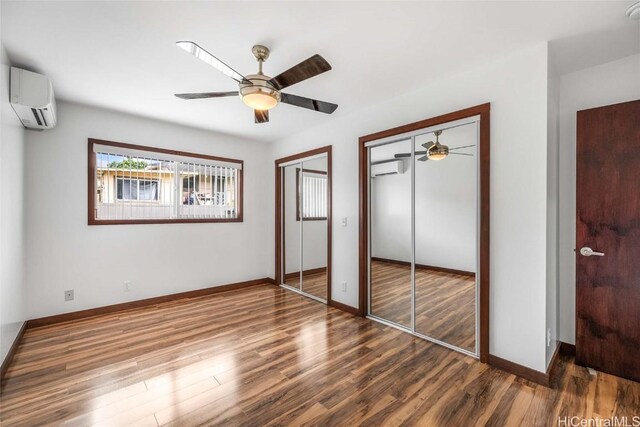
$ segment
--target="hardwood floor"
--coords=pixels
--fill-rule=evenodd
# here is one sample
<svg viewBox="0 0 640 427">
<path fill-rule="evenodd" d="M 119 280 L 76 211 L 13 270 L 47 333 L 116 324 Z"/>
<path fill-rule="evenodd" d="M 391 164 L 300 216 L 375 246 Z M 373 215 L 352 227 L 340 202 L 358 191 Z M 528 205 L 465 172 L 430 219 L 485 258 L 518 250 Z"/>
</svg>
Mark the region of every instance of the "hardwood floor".
<svg viewBox="0 0 640 427">
<path fill-rule="evenodd" d="M 476 296 L 475 277 L 416 267 L 416 331 L 420 333 L 469 351 L 475 352 Z M 372 315 L 409 327 L 411 326 L 411 271 L 410 266 L 380 261 L 371 261 L 372 273 L 371 277 Z"/>
<path fill-rule="evenodd" d="M 303 276 L 303 290 L 308 293 L 324 300 L 327 300 L 327 275 L 326 270 L 322 272 L 305 273 Z M 299 277 L 286 278 L 286 284 L 298 288 L 300 282 Z"/>
<path fill-rule="evenodd" d="M 162 304 L 27 330 L 8 373 L 1 395 L 0 424 L 4 426 L 64 425 L 153 426 L 223 425 L 227 426 L 296 425 L 342 426 L 361 425 L 441 425 L 540 426 L 555 425 L 559 416 L 603 417 L 640 415 L 640 384 L 600 373 L 595 377 L 566 358 L 561 359 L 553 389 L 539 386 L 437 345 L 367 319 L 353 316 L 270 284 Z"/>
</svg>

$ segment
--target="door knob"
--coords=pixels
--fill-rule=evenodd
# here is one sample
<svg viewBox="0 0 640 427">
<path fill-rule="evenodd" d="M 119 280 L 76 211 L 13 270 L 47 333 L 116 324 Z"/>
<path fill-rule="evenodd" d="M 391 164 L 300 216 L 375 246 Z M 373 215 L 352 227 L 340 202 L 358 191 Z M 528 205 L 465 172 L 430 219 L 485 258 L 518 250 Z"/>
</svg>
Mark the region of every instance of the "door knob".
<svg viewBox="0 0 640 427">
<path fill-rule="evenodd" d="M 602 252 L 598 252 L 594 251 L 589 247 L 582 247 L 580 250 L 581 255 L 588 257 L 591 256 L 603 256 L 606 255 Z"/>
</svg>

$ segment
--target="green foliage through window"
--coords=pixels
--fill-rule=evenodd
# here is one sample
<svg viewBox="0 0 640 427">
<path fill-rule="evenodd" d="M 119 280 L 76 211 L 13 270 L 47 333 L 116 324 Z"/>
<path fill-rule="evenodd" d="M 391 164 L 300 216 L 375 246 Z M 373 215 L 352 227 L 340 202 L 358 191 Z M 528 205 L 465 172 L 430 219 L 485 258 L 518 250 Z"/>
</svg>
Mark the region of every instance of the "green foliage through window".
<svg viewBox="0 0 640 427">
<path fill-rule="evenodd" d="M 147 162 L 140 160 L 136 160 L 128 158 L 118 162 L 112 162 L 108 164 L 108 168 L 119 169 L 145 169 L 147 166 Z"/>
</svg>

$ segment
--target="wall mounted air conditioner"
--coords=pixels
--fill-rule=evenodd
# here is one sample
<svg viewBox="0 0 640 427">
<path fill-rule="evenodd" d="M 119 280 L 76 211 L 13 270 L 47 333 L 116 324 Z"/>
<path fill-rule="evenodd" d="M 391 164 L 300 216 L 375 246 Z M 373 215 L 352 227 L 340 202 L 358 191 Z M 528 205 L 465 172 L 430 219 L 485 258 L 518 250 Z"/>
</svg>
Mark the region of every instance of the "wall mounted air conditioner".
<svg viewBox="0 0 640 427">
<path fill-rule="evenodd" d="M 39 130 L 50 129 L 56 126 L 57 121 L 56 114 L 56 108 L 53 87 L 50 81 L 46 76 L 18 68 L 11 67 L 10 78 L 10 102 L 14 110 L 21 121 L 24 127 Z"/>
<path fill-rule="evenodd" d="M 400 174 L 405 173 L 404 164 L 403 160 L 394 160 L 386 162 L 373 164 L 370 167 L 371 176 L 375 177 L 387 175 Z"/>
</svg>

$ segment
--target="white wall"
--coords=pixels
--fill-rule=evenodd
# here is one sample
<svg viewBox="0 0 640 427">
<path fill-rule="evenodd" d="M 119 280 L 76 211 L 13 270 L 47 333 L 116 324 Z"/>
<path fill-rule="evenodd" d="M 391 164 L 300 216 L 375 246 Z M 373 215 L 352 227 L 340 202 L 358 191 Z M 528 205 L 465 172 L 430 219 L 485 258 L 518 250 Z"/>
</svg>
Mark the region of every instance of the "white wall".
<svg viewBox="0 0 640 427">
<path fill-rule="evenodd" d="M 415 255 L 417 264 L 449 268 L 472 272 L 476 271 L 477 195 L 476 157 L 452 155 L 442 161 L 417 162 L 415 197 L 416 220 Z M 405 172 L 401 174 L 379 176 L 371 180 L 371 236 L 372 256 L 411 262 L 411 175 L 412 161 L 404 160 Z M 451 148 L 477 144 L 477 124 L 471 124 L 447 130 L 440 136 L 440 141 Z M 376 150 L 386 150 L 390 147 L 396 147 L 386 156 L 391 159 L 395 153 L 408 152 L 411 145 L 403 142 L 372 148 L 374 157 Z M 433 132 L 416 137 L 416 151 L 421 149 L 420 145 L 435 138 Z M 476 147 L 469 147 L 460 152 L 476 154 Z"/>
<path fill-rule="evenodd" d="M 24 302 L 26 291 L 24 276 L 24 248 L 25 224 L 23 216 L 24 208 L 24 157 L 25 131 L 9 103 L 9 60 L 3 46 L 0 47 L 1 53 L 0 86 L 0 204 L 0 362 L 2 362 L 14 341 L 21 326 L 26 319 Z"/>
<path fill-rule="evenodd" d="M 370 180 L 371 228 L 371 255 L 375 257 L 410 262 L 411 258 L 411 166 L 411 161 L 404 161 L 405 173 L 401 174 L 381 176 Z"/>
<path fill-rule="evenodd" d="M 549 56 L 548 67 L 547 106 L 547 249 L 546 272 L 546 366 L 550 364 L 558 344 L 558 241 L 558 217 L 559 163 L 559 148 L 558 144 L 559 134 L 558 118 L 559 102 L 559 80 L 553 59 Z"/>
<path fill-rule="evenodd" d="M 560 319 L 560 341 L 575 344 L 575 255 L 574 251 L 576 235 L 575 226 L 576 192 L 576 114 L 579 110 L 640 99 L 640 55 L 634 55 L 622 59 L 561 76 L 560 81 L 560 149 L 559 153 L 560 171 L 559 207 L 560 211 L 559 235 Z"/>
<path fill-rule="evenodd" d="M 265 178 L 272 178 L 272 166 L 263 160 L 267 157 L 267 145 L 219 134 L 60 101 L 58 105 L 58 126 L 53 130 L 28 133 L 26 149 L 26 182 L 27 256 L 30 264 L 27 272 L 28 294 L 28 317 L 33 318 L 253 279 L 272 277 L 273 259 L 264 254 L 272 252 L 272 208 L 273 190 L 265 191 Z M 244 223 L 226 223 L 87 226 L 87 141 L 88 137 L 244 159 Z M 65 302 L 63 296 L 66 289 L 75 289 L 75 301 Z M 125 279 L 133 283 L 133 291 L 125 293 L 122 286 Z"/>
<path fill-rule="evenodd" d="M 547 199 L 547 146 L 547 44 L 543 43 L 519 51 L 499 60 L 473 69 L 349 115 L 275 143 L 272 154 L 273 159 L 316 147 L 333 144 L 334 158 L 333 227 L 333 299 L 355 307 L 358 300 L 358 136 L 491 101 L 491 332 L 490 353 L 540 371 L 545 371 L 545 308 Z M 348 217 L 348 227 L 341 227 L 341 217 Z M 340 291 L 340 283 L 347 281 L 347 292 Z"/>
</svg>

